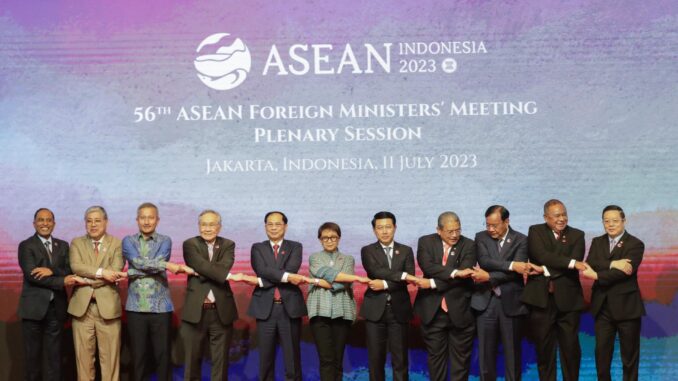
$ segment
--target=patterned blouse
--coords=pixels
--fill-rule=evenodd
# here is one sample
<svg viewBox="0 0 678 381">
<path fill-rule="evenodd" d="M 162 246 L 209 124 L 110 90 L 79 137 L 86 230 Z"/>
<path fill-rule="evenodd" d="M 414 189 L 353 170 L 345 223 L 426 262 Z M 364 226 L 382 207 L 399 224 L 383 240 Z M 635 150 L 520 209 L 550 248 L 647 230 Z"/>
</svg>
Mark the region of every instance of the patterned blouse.
<svg viewBox="0 0 678 381">
<path fill-rule="evenodd" d="M 332 289 L 326 289 L 313 285 L 309 285 L 309 291 L 307 300 L 308 314 L 309 318 L 317 316 L 332 318 L 340 318 L 353 321 L 356 319 L 356 305 L 350 283 L 333 283 L 338 273 L 354 274 L 354 267 L 355 261 L 352 256 L 345 255 L 337 251 L 330 253 L 326 251 L 321 251 L 310 256 L 309 263 L 309 268 L 311 276 L 316 278 L 323 279 L 332 284 Z"/>
<path fill-rule="evenodd" d="M 166 262 L 170 260 L 171 250 L 171 238 L 155 233 L 148 239 L 144 239 L 142 233 L 138 233 L 124 237 L 122 244 L 123 257 L 128 261 L 128 274 L 129 280 L 128 295 L 125 309 L 129 311 L 140 312 L 164 313 L 173 311 L 173 305 L 169 290 L 165 266 Z"/>
</svg>

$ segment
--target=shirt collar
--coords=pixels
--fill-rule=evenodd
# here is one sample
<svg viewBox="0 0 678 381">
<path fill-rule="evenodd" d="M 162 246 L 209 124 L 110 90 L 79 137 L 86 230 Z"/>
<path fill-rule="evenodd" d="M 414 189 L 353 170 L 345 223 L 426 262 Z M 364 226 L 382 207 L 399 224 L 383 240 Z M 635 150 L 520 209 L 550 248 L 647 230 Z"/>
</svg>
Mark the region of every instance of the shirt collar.
<svg viewBox="0 0 678 381">
<path fill-rule="evenodd" d="M 380 241 L 379 243 L 383 250 L 384 249 L 388 247 L 393 251 L 394 247 L 394 241 L 390 241 L 392 242 L 388 245 L 383 245 Z"/>
<path fill-rule="evenodd" d="M 505 242 L 505 240 L 506 240 L 510 230 L 510 228 L 509 228 L 504 235 L 504 236 L 499 239 L 499 242 Z"/>
<path fill-rule="evenodd" d="M 48 242 L 52 243 L 53 241 L 52 237 L 51 236 L 48 238 L 47 239 L 39 235 L 38 236 L 38 237 L 41 241 L 43 244 L 43 245 L 47 242 Z"/>
<path fill-rule="evenodd" d="M 623 237 L 625 233 L 625 229 L 621 234 L 620 233 L 617 237 L 613 238 L 612 237 L 608 235 L 609 240 L 610 242 L 614 242 L 615 244 L 621 240 L 621 237 Z"/>
<path fill-rule="evenodd" d="M 272 249 L 275 245 L 278 245 L 279 249 L 282 246 L 283 240 L 282 238 L 280 241 L 276 242 L 269 240 L 269 243 Z"/>
<path fill-rule="evenodd" d="M 147 241 L 151 240 L 153 241 L 157 241 L 158 237 L 158 233 L 157 232 L 153 232 L 151 236 L 147 239 Z M 136 239 L 139 240 L 145 238 L 143 234 L 141 232 L 137 232 L 139 233 L 136 233 Z"/>
</svg>

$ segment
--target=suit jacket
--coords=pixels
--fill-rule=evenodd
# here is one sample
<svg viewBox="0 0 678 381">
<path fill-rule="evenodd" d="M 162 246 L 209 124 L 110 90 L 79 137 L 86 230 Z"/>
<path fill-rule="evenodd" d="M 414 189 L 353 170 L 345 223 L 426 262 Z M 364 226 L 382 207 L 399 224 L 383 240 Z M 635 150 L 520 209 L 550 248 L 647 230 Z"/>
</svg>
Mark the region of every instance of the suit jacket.
<svg viewBox="0 0 678 381">
<path fill-rule="evenodd" d="M 256 274 L 261 280 L 263 286 L 257 286 L 253 291 L 251 302 L 247 313 L 259 320 L 265 320 L 270 316 L 273 306 L 275 288 L 278 287 L 284 308 L 290 318 L 298 318 L 307 315 L 307 308 L 301 291 L 298 286 L 281 281 L 285 272 L 297 274 L 302 262 L 302 245 L 296 241 L 283 240 L 278 251 L 278 255 L 276 259 L 269 240 L 252 244 L 251 253 L 251 265 Z"/>
<path fill-rule="evenodd" d="M 524 288 L 523 275 L 508 269 L 512 261 L 527 262 L 528 258 L 527 236 L 510 228 L 500 252 L 498 245 L 499 241 L 494 239 L 485 231 L 478 232 L 475 237 L 477 259 L 481 268 L 489 273 L 491 281 L 476 285 L 471 301 L 471 307 L 478 311 L 484 311 L 489 304 L 493 287 L 498 287 L 501 295 L 500 299 L 504 313 L 508 316 L 515 316 L 527 314 L 527 308 L 520 300 Z"/>
<path fill-rule="evenodd" d="M 528 234 L 528 255 L 531 263 L 546 266 L 551 276 L 547 277 L 543 274 L 529 276 L 523 294 L 522 301 L 526 304 L 546 309 L 549 294 L 548 287 L 549 281 L 553 281 L 555 304 L 560 311 L 577 311 L 582 310 L 584 305 L 582 289 L 579 277 L 579 273 L 575 268 L 569 270 L 568 266 L 571 260 L 583 261 L 585 249 L 585 240 L 583 231 L 567 226 L 563 231 L 560 241 L 556 241 L 554 234 L 550 227 L 546 223 L 530 226 Z"/>
<path fill-rule="evenodd" d="M 369 278 L 386 280 L 388 288 L 382 291 L 374 291 L 367 288 L 359 315 L 370 321 L 379 321 L 384 313 L 388 297 L 390 294 L 392 310 L 397 321 L 407 323 L 412 317 L 412 305 L 406 282 L 402 280 L 402 274 L 407 273 L 411 275 L 415 275 L 415 268 L 413 251 L 410 247 L 394 241 L 391 267 L 389 268 L 388 259 L 380 243 L 376 242 L 361 248 L 361 255 L 362 264 Z"/>
<path fill-rule="evenodd" d="M 66 320 L 67 297 L 64 286 L 64 278 L 72 272 L 69 263 L 69 247 L 67 242 L 51 236 L 52 248 L 52 260 L 50 261 L 47 250 L 37 234 L 21 242 L 18 249 L 18 261 L 23 273 L 23 283 L 18 312 L 19 317 L 23 319 L 41 320 L 45 317 L 50 301 L 53 294 L 57 317 L 61 320 Z M 42 279 L 35 279 L 30 273 L 37 267 L 44 267 L 52 269 L 53 275 Z"/>
<path fill-rule="evenodd" d="M 200 276 L 192 276 L 188 277 L 185 300 L 182 315 L 182 320 L 196 324 L 201 320 L 203 303 L 211 288 L 214 295 L 219 319 L 225 325 L 232 324 L 238 317 L 237 309 L 229 283 L 226 279 L 234 263 L 235 242 L 222 237 L 217 237 L 215 242 L 212 260 L 209 259 L 208 246 L 202 237 L 197 236 L 186 240 L 183 244 L 183 256 L 186 264 L 197 272 Z"/>
<path fill-rule="evenodd" d="M 637 279 L 637 272 L 642 260 L 644 252 L 644 243 L 637 238 L 625 232 L 613 250 L 609 253 L 609 239 L 607 234 L 594 238 L 592 242 L 586 262 L 598 273 L 598 279 L 593 284 L 591 304 L 590 306 L 592 315 L 596 316 L 606 300 L 613 319 L 618 320 L 636 319 L 644 315 L 645 311 Z M 633 273 L 629 276 L 616 269 L 610 269 L 610 262 L 619 259 L 630 259 L 633 267 Z"/>
<path fill-rule="evenodd" d="M 92 240 L 87 235 L 76 238 L 72 241 L 69 255 L 71 268 L 74 274 L 93 280 L 90 285 L 75 287 L 68 308 L 68 313 L 76 317 L 81 317 L 86 313 L 91 299 L 95 295 L 99 312 L 104 319 L 112 319 L 121 317 L 121 302 L 117 286 L 96 278 L 96 272 L 100 268 L 116 271 L 121 271 L 124 265 L 120 240 L 110 235 L 106 234 L 99 249 L 99 255 L 95 256 Z"/>
<path fill-rule="evenodd" d="M 436 285 L 436 289 L 419 289 L 414 305 L 415 312 L 422 318 L 422 323 L 427 324 L 433 320 L 438 309 L 441 305 L 444 296 L 448 307 L 448 314 L 453 325 L 459 328 L 466 327 L 474 323 L 474 317 L 470 308 L 470 301 L 473 289 L 473 281 L 469 278 L 464 279 L 458 278 L 449 278 L 454 269 L 463 269 L 472 268 L 476 263 L 476 254 L 474 241 L 462 235 L 457 243 L 452 249 L 453 254 L 449 255 L 446 265 L 442 265 L 443 251 L 443 242 L 439 235 L 435 233 L 420 238 L 418 243 L 417 258 L 418 263 L 423 272 L 425 278 L 433 278 Z"/>
</svg>

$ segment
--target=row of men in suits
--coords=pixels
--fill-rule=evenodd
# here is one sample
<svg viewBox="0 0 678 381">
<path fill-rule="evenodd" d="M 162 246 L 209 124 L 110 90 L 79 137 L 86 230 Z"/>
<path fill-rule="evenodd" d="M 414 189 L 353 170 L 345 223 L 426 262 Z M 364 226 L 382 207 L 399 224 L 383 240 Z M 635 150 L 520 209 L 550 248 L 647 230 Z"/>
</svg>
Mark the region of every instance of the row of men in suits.
<svg viewBox="0 0 678 381">
<path fill-rule="evenodd" d="M 453 211 L 440 214 L 436 233 L 419 238 L 416 258 L 424 276 L 415 276 L 413 249 L 394 241 L 397 219 L 389 212 L 378 212 L 371 222 L 377 242 L 361 249 L 362 262 L 370 281 L 360 313 L 366 320 L 370 380 L 383 380 L 387 349 L 391 352 L 394 380 L 408 380 L 407 330 L 414 311 L 421 317 L 423 337 L 427 352 L 430 377 L 435 380 L 468 378 L 474 332 L 478 332 L 481 380 L 496 379 L 495 361 L 500 339 L 504 348 L 506 379 L 520 379 L 520 324 L 528 315 L 537 349 L 540 380 L 555 380 L 555 355 L 559 346 L 564 380 L 577 380 L 581 350 L 577 339 L 579 316 L 584 304 L 578 272 L 595 280 L 591 305 L 596 321 L 596 362 L 600 379 L 608 379 L 615 335 L 619 333 L 625 379 L 637 379 L 641 316 L 644 312 L 636 277 L 643 253 L 643 243 L 624 231 L 624 211 L 615 206 L 606 207 L 602 215 L 606 234 L 594 239 L 584 264 L 584 233 L 568 226 L 565 205 L 554 199 L 544 205 L 544 224 L 531 226 L 527 237 L 511 228 L 507 209 L 496 204 L 486 211 L 486 230 L 476 234 L 475 241 L 461 235 L 461 221 Z M 103 380 L 118 380 L 120 338 L 120 302 L 116 286 L 119 281 L 129 276 L 128 319 L 131 336 L 135 379 L 144 379 L 146 358 L 153 354 L 159 379 L 169 378 L 169 344 L 167 340 L 172 308 L 164 270 L 189 275 L 180 331 L 185 348 L 185 380 L 200 379 L 203 340 L 209 339 L 213 380 L 228 379 L 228 352 L 234 323 L 238 315 L 229 282 L 246 282 L 255 286 L 248 313 L 256 318 L 260 356 L 260 380 L 273 380 L 275 347 L 282 346 L 286 380 L 301 380 L 300 327 L 307 310 L 299 285 L 318 281 L 298 273 L 302 262 L 302 244 L 285 239 L 288 219 L 281 211 L 269 212 L 264 219 L 267 240 L 252 245 L 251 262 L 255 275 L 232 274 L 235 242 L 219 236 L 222 217 L 210 209 L 199 214 L 199 235 L 183 242 L 184 265 L 169 262 L 170 240 L 154 232 L 159 220 L 157 206 L 143 203 L 138 210 L 139 233 L 125 238 L 124 243 L 105 234 L 107 218 L 102 207 L 90 207 L 85 214 L 87 234 L 72 241 L 70 253 L 66 242 L 53 238 L 54 216 L 48 209 L 39 209 L 34 216 L 35 235 L 20 244 L 19 259 L 25 278 L 19 310 L 23 326 L 28 379 L 40 379 L 41 342 L 44 336 L 49 379 L 60 379 L 58 344 L 66 314 L 65 286 L 76 286 L 67 310 L 72 316 L 79 379 L 94 379 L 94 345 L 98 345 Z M 419 288 L 413 308 L 406 284 L 414 284 Z M 147 335 L 154 340 L 151 348 L 144 347 Z M 123 250 L 130 267 L 124 274 Z"/>
</svg>

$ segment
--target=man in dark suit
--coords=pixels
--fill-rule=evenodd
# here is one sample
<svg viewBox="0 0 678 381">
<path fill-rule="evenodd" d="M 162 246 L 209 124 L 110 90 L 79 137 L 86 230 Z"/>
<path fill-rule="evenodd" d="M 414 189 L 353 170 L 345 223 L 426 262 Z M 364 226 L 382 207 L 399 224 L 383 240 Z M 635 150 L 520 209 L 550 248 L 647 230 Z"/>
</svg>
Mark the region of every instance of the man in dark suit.
<svg viewBox="0 0 678 381">
<path fill-rule="evenodd" d="M 22 331 L 24 346 L 26 380 L 61 380 L 61 345 L 62 329 L 67 316 L 67 298 L 65 287 L 76 283 L 76 278 L 71 273 L 68 254 L 69 247 L 67 242 L 51 236 L 55 226 L 54 214 L 48 208 L 42 208 L 35 211 L 33 223 L 36 233 L 20 243 L 18 250 L 18 260 L 23 273 L 23 283 L 18 313 L 22 321 Z M 47 360 L 43 362 L 43 350 Z M 45 368 L 41 367 L 44 362 Z"/>
<path fill-rule="evenodd" d="M 229 273 L 234 263 L 235 243 L 228 239 L 218 236 L 221 228 L 221 216 L 214 210 L 204 210 L 199 217 L 199 229 L 200 235 L 186 240 L 183 244 L 183 254 L 185 263 L 197 273 L 195 276 L 189 276 L 182 316 L 181 335 L 183 339 L 185 354 L 185 365 L 184 380 L 201 381 L 201 364 L 203 343 L 206 337 L 209 341 L 211 357 L 211 381 L 228 380 L 228 358 L 233 329 L 233 323 L 238 317 L 236 306 L 228 280 L 236 276 Z M 243 274 L 237 274 L 239 279 Z"/>
<path fill-rule="evenodd" d="M 596 340 L 595 355 L 598 380 L 611 381 L 610 370 L 614 347 L 615 335 L 619 335 L 624 380 L 638 380 L 638 372 L 640 349 L 641 316 L 646 314 L 637 280 L 637 272 L 644 254 L 644 243 L 625 231 L 625 214 L 621 207 L 611 204 L 603 210 L 603 223 L 606 233 L 593 239 L 587 259 L 588 266 L 582 275 L 594 280 L 590 310 L 595 319 L 595 332 Z"/>
<path fill-rule="evenodd" d="M 443 212 L 438 219 L 437 233 L 421 237 L 418 243 L 417 260 L 425 278 L 418 282 L 419 290 L 415 299 L 414 310 L 421 317 L 423 339 L 428 355 L 429 376 L 431 380 L 443 381 L 448 373 L 448 365 L 451 361 L 450 380 L 467 380 L 469 375 L 475 320 L 470 307 L 470 301 L 473 289 L 472 277 L 476 260 L 475 245 L 472 240 L 461 235 L 461 223 L 458 216 L 452 212 Z"/>
<path fill-rule="evenodd" d="M 471 300 L 471 307 L 477 312 L 476 320 L 479 346 L 480 380 L 496 380 L 496 363 L 498 342 L 500 337 L 504 350 L 505 380 L 521 380 L 521 325 L 528 309 L 520 300 L 523 290 L 523 274 L 528 268 L 527 237 L 511 228 L 508 209 L 500 205 L 494 205 L 489 207 L 485 213 L 486 223 L 486 230 L 476 233 L 475 240 L 478 262 L 480 267 L 473 278 L 477 285 Z"/>
<path fill-rule="evenodd" d="M 414 277 L 415 269 L 413 250 L 409 247 L 394 241 L 396 229 L 396 218 L 391 212 L 377 212 L 371 222 L 377 242 L 366 246 L 361 249 L 362 264 L 371 280 L 365 293 L 360 315 L 366 319 L 366 331 L 370 381 L 385 381 L 385 366 L 387 350 L 387 343 L 391 354 L 394 381 L 408 381 L 408 346 L 407 341 L 409 321 L 412 317 L 411 299 L 407 287 L 407 282 L 415 282 L 419 279 Z"/>
<path fill-rule="evenodd" d="M 544 206 L 544 224 L 534 225 L 529 228 L 528 237 L 528 254 L 531 264 L 530 274 L 523 293 L 522 301 L 530 307 L 530 331 L 536 346 L 538 369 L 540 380 L 556 380 L 556 349 L 559 348 L 561 367 L 564 381 L 577 380 L 579 375 L 581 349 L 578 337 L 581 311 L 584 305 L 582 289 L 578 271 L 586 269 L 583 262 L 585 249 L 584 232 L 569 226 L 566 208 L 561 201 L 553 199 L 546 202 Z"/>
<path fill-rule="evenodd" d="M 302 261 L 302 245 L 297 242 L 285 239 L 288 220 L 283 212 L 273 211 L 266 214 L 264 220 L 267 240 L 252 245 L 251 252 L 251 263 L 257 277 L 248 313 L 257 319 L 257 340 L 260 354 L 259 373 L 259 381 L 274 381 L 276 344 L 278 341 L 282 348 L 285 368 L 285 380 L 302 381 L 300 344 L 301 334 L 301 318 L 307 314 L 306 304 L 298 285 L 304 281 L 305 277 L 298 274 Z"/>
</svg>

